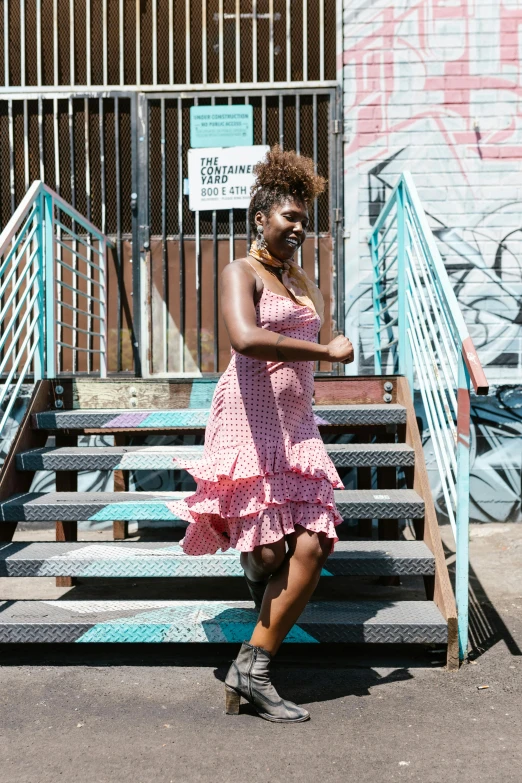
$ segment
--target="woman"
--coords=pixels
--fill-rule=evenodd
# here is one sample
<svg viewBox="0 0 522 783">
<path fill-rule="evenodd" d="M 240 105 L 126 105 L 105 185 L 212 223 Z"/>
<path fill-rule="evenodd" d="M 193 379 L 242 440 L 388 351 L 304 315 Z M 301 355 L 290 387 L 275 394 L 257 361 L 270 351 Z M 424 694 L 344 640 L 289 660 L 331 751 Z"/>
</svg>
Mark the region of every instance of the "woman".
<svg viewBox="0 0 522 783">
<path fill-rule="evenodd" d="M 339 336 L 326 345 L 316 343 L 325 307 L 319 290 L 298 265 L 295 257 L 307 234 L 309 204 L 324 190 L 324 179 L 315 174 L 313 160 L 274 147 L 257 167 L 250 208 L 250 225 L 255 227 L 256 238 L 247 257 L 227 265 L 221 276 L 221 306 L 233 351 L 230 363 L 216 387 L 207 428 L 202 462 L 177 461 L 197 479 L 197 491 L 187 500 L 170 506 L 178 515 L 190 522 L 182 544 L 186 554 L 199 555 L 231 547 L 238 549 L 248 586 L 260 615 L 249 643 L 244 642 L 225 679 L 227 714 L 238 714 L 241 695 L 253 705 L 264 719 L 277 722 L 300 722 L 309 719 L 309 713 L 291 702 L 282 700 L 269 680 L 269 664 L 281 643 L 301 614 L 318 582 L 321 570 L 337 539 L 334 527 L 342 521 L 335 507 L 333 487 L 343 487 L 332 461 L 328 458 L 312 413 L 313 361 L 352 362 L 353 348 L 347 337 Z"/>
</svg>

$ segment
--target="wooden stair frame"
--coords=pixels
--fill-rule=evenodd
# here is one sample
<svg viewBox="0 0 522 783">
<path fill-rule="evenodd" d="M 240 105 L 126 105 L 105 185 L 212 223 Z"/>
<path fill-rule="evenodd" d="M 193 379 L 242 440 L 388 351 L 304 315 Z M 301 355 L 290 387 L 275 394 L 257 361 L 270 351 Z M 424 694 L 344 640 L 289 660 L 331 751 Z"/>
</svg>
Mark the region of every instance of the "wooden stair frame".
<svg viewBox="0 0 522 783">
<path fill-rule="evenodd" d="M 55 388 L 58 382 L 41 379 L 35 386 L 30 402 L 14 438 L 0 473 L 0 502 L 15 494 L 29 492 L 35 471 L 16 471 L 16 455 L 29 449 L 44 447 L 48 437 L 48 432 L 33 429 L 31 423 L 31 415 L 53 409 L 53 403 L 57 397 Z M 56 471 L 56 491 L 77 491 L 77 473 L 73 471 Z M 55 525 L 55 533 L 56 541 L 77 541 L 77 523 L 57 521 Z M 4 542 L 12 541 L 18 522 L 0 522 L 0 540 Z M 76 445 L 77 436 L 56 432 L 56 447 Z M 75 577 L 56 577 L 56 586 L 61 587 L 69 587 L 75 585 Z"/>
<path fill-rule="evenodd" d="M 0 501 L 6 500 L 14 494 L 29 492 L 34 475 L 34 471 L 21 472 L 16 469 L 16 455 L 29 449 L 44 447 L 49 434 L 43 431 L 33 430 L 31 423 L 32 414 L 43 412 L 51 408 L 53 387 L 51 381 L 41 380 L 36 384 L 28 406 L 16 433 L 0 471 Z M 0 541 L 5 542 L 12 541 L 18 522 L 2 522 L 0 524 Z"/>
<path fill-rule="evenodd" d="M 405 442 L 415 450 L 415 467 L 406 470 L 413 472 L 413 481 L 410 487 L 415 490 L 424 501 L 425 507 L 425 514 L 423 530 L 423 540 L 435 556 L 435 572 L 432 597 L 430 596 L 448 624 L 447 667 L 449 671 L 459 670 L 459 654 L 457 612 L 454 594 L 449 575 L 427 471 L 416 415 L 407 379 L 403 377 L 397 377 L 397 402 L 403 405 L 407 412 L 407 421 L 405 427 Z"/>
<path fill-rule="evenodd" d="M 56 381 L 42 380 L 36 384 L 30 403 L 16 434 L 0 473 L 0 501 L 15 494 L 29 492 L 35 471 L 16 471 L 16 455 L 29 449 L 44 447 L 48 432 L 32 429 L 31 418 L 33 414 L 55 409 L 56 398 L 63 399 L 63 410 L 107 407 L 114 402 L 114 393 L 118 392 L 118 408 L 131 410 L 135 408 L 165 409 L 190 407 L 192 381 L 187 379 L 160 380 L 124 379 L 98 379 L 64 378 Z M 405 469 L 409 488 L 414 489 L 425 502 L 425 524 L 416 528 L 435 558 L 435 577 L 427 577 L 427 591 L 448 624 L 447 667 L 451 672 L 459 668 L 458 634 L 456 604 L 443 549 L 412 398 L 406 378 L 395 376 L 359 376 L 349 381 L 336 377 L 318 377 L 315 381 L 315 401 L 317 405 L 340 404 L 383 404 L 384 383 L 392 382 L 391 402 L 403 405 L 407 413 L 406 425 L 402 425 L 405 442 L 415 450 L 415 467 Z M 77 541 L 77 522 L 56 522 L 56 541 Z M 57 491 L 74 491 L 76 478 L 72 472 L 57 473 Z M 0 539 L 5 542 L 12 541 L 17 522 L 0 522 Z M 128 471 L 115 471 L 115 491 L 125 491 L 128 486 Z M 71 445 L 78 434 L 66 431 L 57 434 L 57 445 Z M 115 523 L 114 538 L 120 540 L 126 536 L 125 523 Z M 71 586 L 74 582 L 74 577 L 57 577 L 58 586 Z M 56 395 L 56 386 L 63 386 L 63 395 Z M 217 378 L 203 379 L 203 383 L 215 383 Z M 107 430 L 92 430 L 92 434 L 99 433 L 108 434 Z"/>
</svg>

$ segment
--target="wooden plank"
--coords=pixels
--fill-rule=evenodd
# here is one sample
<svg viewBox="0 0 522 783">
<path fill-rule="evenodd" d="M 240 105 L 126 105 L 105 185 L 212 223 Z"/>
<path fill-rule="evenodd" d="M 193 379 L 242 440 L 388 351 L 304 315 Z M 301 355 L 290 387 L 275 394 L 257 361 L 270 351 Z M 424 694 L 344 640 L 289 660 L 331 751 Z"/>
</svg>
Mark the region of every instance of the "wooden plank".
<svg viewBox="0 0 522 783">
<path fill-rule="evenodd" d="M 183 408 L 194 407 L 194 398 L 208 401 L 208 408 L 216 384 L 220 376 L 216 374 L 206 378 L 157 380 L 131 378 L 125 379 L 95 379 L 69 378 L 59 382 L 64 386 L 65 409 L 111 408 L 115 406 L 123 410 L 132 410 L 136 408 L 157 410 L 173 408 Z"/>
<path fill-rule="evenodd" d="M 129 471 L 119 470 L 113 471 L 114 483 L 114 492 L 128 492 L 129 488 Z M 113 540 L 123 540 L 128 537 L 128 521 L 113 521 Z M 116 433 L 114 436 L 114 446 L 127 446 L 129 438 L 126 433 Z"/>
<path fill-rule="evenodd" d="M 24 472 L 16 470 L 16 454 L 34 448 L 44 447 L 48 437 L 46 432 L 33 430 L 31 424 L 32 414 L 44 411 L 49 408 L 51 396 L 51 386 L 48 380 L 42 380 L 35 385 L 30 403 L 16 434 L 0 471 L 0 501 L 5 500 L 14 494 L 29 492 L 35 472 L 28 471 Z M 17 522 L 1 522 L 0 527 L 0 540 L 5 541 L 11 541 L 17 526 Z"/>
<path fill-rule="evenodd" d="M 55 521 L 55 540 L 61 542 L 76 542 L 78 537 L 77 532 L 78 523 L 74 521 Z M 78 473 L 74 471 L 60 471 L 55 474 L 56 492 L 76 492 L 78 488 Z M 78 439 L 76 435 L 66 434 L 57 432 L 55 438 L 56 447 L 73 447 L 78 445 Z M 68 576 L 60 576 L 56 578 L 56 587 L 72 587 L 76 582 L 76 578 Z"/>
<path fill-rule="evenodd" d="M 316 405 L 343 404 L 383 404 L 386 392 L 384 388 L 384 383 L 391 382 L 393 387 L 390 393 L 392 395 L 391 404 L 397 403 L 396 382 L 396 376 L 376 376 L 338 377 L 334 376 L 330 378 L 316 377 L 314 384 L 314 397 Z"/>
<path fill-rule="evenodd" d="M 193 385 L 197 387 L 196 393 L 205 395 L 205 385 L 210 397 L 214 387 L 220 376 L 216 374 L 203 378 L 193 379 L 160 379 L 156 380 L 131 378 L 125 379 L 118 378 L 112 379 L 68 378 L 55 382 L 64 387 L 64 400 L 66 409 L 90 408 L 112 408 L 116 399 L 119 408 L 132 410 L 133 408 L 150 409 L 186 408 L 191 406 L 191 399 L 194 395 Z M 391 403 L 397 402 L 396 376 L 324 377 L 320 376 L 315 378 L 315 404 L 367 404 L 384 403 L 384 383 L 392 382 Z"/>
<path fill-rule="evenodd" d="M 433 590 L 433 600 L 448 624 L 447 669 L 453 671 L 459 668 L 458 628 L 457 623 L 457 613 L 454 595 L 447 567 L 425 462 L 421 437 L 418 429 L 415 411 L 409 389 L 408 383 L 405 378 L 397 378 L 397 400 L 407 409 L 407 417 L 405 441 L 415 449 L 415 462 L 413 487 L 424 500 L 425 508 L 424 540 L 435 556 L 436 569 Z"/>
</svg>

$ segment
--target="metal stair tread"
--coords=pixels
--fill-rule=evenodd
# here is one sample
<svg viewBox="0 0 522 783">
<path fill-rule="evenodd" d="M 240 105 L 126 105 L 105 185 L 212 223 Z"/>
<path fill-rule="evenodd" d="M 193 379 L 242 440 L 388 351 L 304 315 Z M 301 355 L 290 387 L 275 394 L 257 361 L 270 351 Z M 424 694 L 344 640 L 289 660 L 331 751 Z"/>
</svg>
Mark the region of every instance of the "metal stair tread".
<svg viewBox="0 0 522 783">
<path fill-rule="evenodd" d="M 169 643 L 204 642 L 240 643 L 251 634 L 258 616 L 251 603 L 232 601 L 31 601 L 0 601 L 0 642 L 165 642 Z M 370 601 L 319 601 L 309 603 L 285 641 L 304 643 L 447 643 L 447 624 L 435 604 L 429 601 Z"/>
<path fill-rule="evenodd" d="M 190 492 L 51 492 L 47 493 L 27 493 L 16 495 L 0 503 L 0 520 L 7 521 L 144 521 L 178 521 L 177 517 L 167 508 L 166 502 L 180 500 L 188 496 Z M 424 514 L 424 500 L 413 490 L 335 490 L 335 501 L 341 516 L 356 518 L 421 518 Z"/>
<path fill-rule="evenodd" d="M 101 447 L 47 447 L 29 450 L 17 455 L 17 470 L 114 470 L 118 469 L 141 470 L 175 470 L 174 455 L 188 459 L 198 459 L 203 454 L 203 446 L 105 446 Z M 414 449 L 406 443 L 353 443 L 351 444 L 325 444 L 326 451 L 336 466 L 410 466 L 414 464 Z"/>
<path fill-rule="evenodd" d="M 98 577 L 243 577 L 238 551 L 232 549 L 214 554 L 195 557 L 186 555 L 178 543 L 153 541 L 123 542 L 58 542 L 12 543 L 0 545 L 0 577 L 69 576 Z M 323 576 L 347 575 L 432 575 L 434 571 L 434 556 L 423 541 L 343 541 L 337 543 L 323 570 Z"/>
<path fill-rule="evenodd" d="M 33 414 L 32 419 L 33 428 L 50 430 L 71 429 L 69 430 L 100 429 L 116 431 L 129 430 L 192 429 L 202 429 L 206 426 L 210 408 L 182 408 L 163 410 L 137 409 L 128 410 L 114 409 L 82 409 L 59 411 L 49 411 Z M 399 424 L 406 422 L 406 409 L 400 404 L 365 404 L 361 405 L 321 405 L 312 407 L 319 426 L 353 426 Z"/>
</svg>

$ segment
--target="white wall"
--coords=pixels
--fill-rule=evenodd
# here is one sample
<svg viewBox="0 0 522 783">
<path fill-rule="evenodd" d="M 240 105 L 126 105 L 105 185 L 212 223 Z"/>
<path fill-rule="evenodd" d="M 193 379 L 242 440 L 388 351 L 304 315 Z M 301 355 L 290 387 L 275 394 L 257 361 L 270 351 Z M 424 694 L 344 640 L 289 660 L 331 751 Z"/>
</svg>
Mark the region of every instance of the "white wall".
<svg viewBox="0 0 522 783">
<path fill-rule="evenodd" d="M 437 230 L 440 247 L 490 383 L 521 383 L 522 371 L 522 0 L 344 0 L 343 23 L 344 154 L 348 332 L 357 343 L 359 363 L 354 372 L 373 368 L 369 288 L 369 259 L 366 242 L 372 216 L 379 212 L 384 193 L 394 185 L 402 169 L 411 169 L 432 227 Z"/>
</svg>

